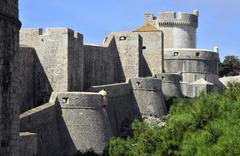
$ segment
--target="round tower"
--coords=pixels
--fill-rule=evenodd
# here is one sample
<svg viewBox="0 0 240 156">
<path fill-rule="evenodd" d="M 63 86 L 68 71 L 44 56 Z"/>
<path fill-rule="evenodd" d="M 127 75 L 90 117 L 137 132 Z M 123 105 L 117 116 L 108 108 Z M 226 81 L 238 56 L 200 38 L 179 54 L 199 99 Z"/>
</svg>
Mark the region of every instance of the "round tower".
<svg viewBox="0 0 240 156">
<path fill-rule="evenodd" d="M 132 92 L 133 92 L 132 96 L 133 102 L 138 109 L 139 109 L 138 112 L 140 112 L 141 116 L 144 117 L 152 116 L 160 118 L 161 117 L 167 114 L 167 111 L 166 106 L 164 100 L 163 94 L 161 88 L 162 88 L 161 84 L 161 80 L 154 78 L 149 78 L 151 77 L 147 78 L 134 78 L 130 79 L 130 83 L 132 87 Z"/>
<path fill-rule="evenodd" d="M 62 110 L 62 117 L 60 120 L 60 126 L 61 136 L 63 143 L 63 150 L 65 155 L 72 155 L 79 151 L 83 151 L 83 152 L 87 151 L 91 149 L 98 154 L 102 154 L 105 148 L 108 144 L 112 135 L 112 131 L 110 123 L 108 116 L 103 107 L 105 106 L 104 96 L 98 93 L 93 93 L 87 92 L 89 93 L 79 92 L 62 92 L 58 93 L 58 97 Z"/>
<path fill-rule="evenodd" d="M 198 26 L 198 20 L 199 12 L 196 10 L 194 10 L 193 14 L 178 12 L 180 13 L 172 12 L 162 12 L 157 16 L 159 17 L 154 17 L 152 14 L 148 13 L 145 14 L 145 22 L 148 23 L 155 25 L 158 28 L 163 31 L 164 37 L 164 48 L 196 48 L 196 30 Z"/>
<path fill-rule="evenodd" d="M 19 47 L 19 30 L 21 25 L 18 19 L 18 0 L 1 0 L 0 3 L 0 63 L 1 61 L 0 67 L 0 71 L 1 75 L 0 78 L 1 82 L 0 89 L 0 155 L 9 156 L 19 156 L 19 108 L 17 104 L 17 97 L 16 92 L 18 84 L 16 73 L 17 69 L 14 66 L 14 59 Z"/>
</svg>

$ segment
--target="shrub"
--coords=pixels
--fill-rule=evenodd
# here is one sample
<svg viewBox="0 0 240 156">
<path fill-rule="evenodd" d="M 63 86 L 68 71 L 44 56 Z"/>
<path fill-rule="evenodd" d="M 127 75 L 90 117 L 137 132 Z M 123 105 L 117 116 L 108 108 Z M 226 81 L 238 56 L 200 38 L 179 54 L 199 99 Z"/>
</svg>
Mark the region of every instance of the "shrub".
<svg viewBox="0 0 240 156">
<path fill-rule="evenodd" d="M 165 127 L 161 128 L 157 126 L 152 127 L 143 122 L 137 121 L 132 125 L 134 133 L 133 136 L 125 139 L 117 138 L 113 139 L 110 144 L 109 154 L 112 156 L 160 156 L 173 156 L 178 155 L 187 156 L 196 155 L 203 156 L 214 155 L 223 156 L 227 155 L 231 156 L 240 155 L 240 83 L 233 84 L 229 84 L 223 95 L 212 93 L 208 95 L 204 94 L 197 98 L 191 101 L 189 100 L 179 99 L 174 102 L 170 109 L 170 116 Z"/>
</svg>

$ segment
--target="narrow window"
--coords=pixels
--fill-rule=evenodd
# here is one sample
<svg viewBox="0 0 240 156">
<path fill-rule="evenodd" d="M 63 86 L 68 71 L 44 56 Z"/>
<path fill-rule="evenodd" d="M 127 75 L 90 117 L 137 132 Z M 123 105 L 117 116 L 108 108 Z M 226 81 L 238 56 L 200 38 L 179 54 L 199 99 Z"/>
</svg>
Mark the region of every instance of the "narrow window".
<svg viewBox="0 0 240 156">
<path fill-rule="evenodd" d="M 121 41 L 126 40 L 127 37 L 125 36 L 120 36 L 119 39 Z"/>
<path fill-rule="evenodd" d="M 174 56 L 178 56 L 179 54 L 179 52 L 174 52 Z"/>
<path fill-rule="evenodd" d="M 197 51 L 196 56 L 199 57 L 200 55 L 199 51 L 198 53 Z"/>
<path fill-rule="evenodd" d="M 63 96 L 62 101 L 64 104 L 68 104 L 69 102 L 69 98 L 68 97 L 64 97 Z"/>
<path fill-rule="evenodd" d="M 136 86 L 141 87 L 141 83 L 140 82 L 136 82 Z"/>
</svg>

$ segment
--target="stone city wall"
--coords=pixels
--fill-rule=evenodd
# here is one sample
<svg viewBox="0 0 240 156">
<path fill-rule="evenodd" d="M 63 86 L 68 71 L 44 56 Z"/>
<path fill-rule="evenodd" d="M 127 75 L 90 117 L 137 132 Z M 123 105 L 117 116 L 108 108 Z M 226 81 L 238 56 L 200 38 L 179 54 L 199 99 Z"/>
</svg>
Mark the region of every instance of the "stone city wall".
<svg viewBox="0 0 240 156">
<path fill-rule="evenodd" d="M 51 86 L 47 84 L 41 84 L 41 86 L 45 86 L 45 88 L 42 88 L 42 94 L 46 94 L 45 92 L 51 93 L 52 90 L 57 91 L 81 91 L 83 88 L 83 58 L 84 60 L 83 51 L 83 37 L 82 35 L 71 30 L 66 28 L 49 28 L 45 30 L 41 29 L 22 29 L 20 32 L 20 43 L 26 45 L 35 49 L 39 62 L 43 69 Z M 42 83 L 49 83 L 47 82 L 39 82 Z"/>
<path fill-rule="evenodd" d="M 138 32 L 140 36 L 141 40 L 140 51 L 141 52 L 140 59 L 141 72 L 140 75 L 141 77 L 152 76 L 156 74 L 164 72 L 163 71 L 163 34 L 160 30 L 160 32 Z"/>
<path fill-rule="evenodd" d="M 34 87 L 34 64 L 35 50 L 32 48 L 25 47 L 21 46 L 19 50 L 19 52 L 17 56 L 17 66 L 19 66 L 20 67 L 18 71 L 17 70 L 18 73 L 20 86 L 21 94 L 19 94 L 20 113 L 22 113 L 33 108 L 34 106 L 35 100 L 36 100 L 34 96 L 35 90 L 38 89 Z"/>
<path fill-rule="evenodd" d="M 35 108 L 28 111 L 20 115 L 20 130 L 23 132 L 27 132 L 36 133 L 38 136 L 37 155 L 35 156 L 51 156 L 56 155 L 61 156 L 63 155 L 62 150 L 60 137 L 58 124 L 59 108 L 56 107 L 59 107 L 55 104 L 56 102 L 56 95 L 52 93 L 52 96 L 48 103 Z"/>
<path fill-rule="evenodd" d="M 84 88 L 87 88 L 91 86 L 97 85 L 110 84 L 116 82 L 115 77 L 116 68 L 114 54 L 109 47 L 101 47 L 86 45 L 84 45 L 84 68 L 84 84 L 85 84 Z"/>
<path fill-rule="evenodd" d="M 114 32 L 109 35 L 104 45 L 105 47 L 108 46 L 111 41 L 114 41 L 115 49 L 115 56 L 117 64 L 117 68 L 119 73 L 118 76 L 119 82 L 125 82 L 127 78 L 132 77 L 137 77 L 139 76 L 141 72 L 140 65 L 140 50 L 141 46 L 140 37 L 138 33 L 126 32 Z"/>
</svg>

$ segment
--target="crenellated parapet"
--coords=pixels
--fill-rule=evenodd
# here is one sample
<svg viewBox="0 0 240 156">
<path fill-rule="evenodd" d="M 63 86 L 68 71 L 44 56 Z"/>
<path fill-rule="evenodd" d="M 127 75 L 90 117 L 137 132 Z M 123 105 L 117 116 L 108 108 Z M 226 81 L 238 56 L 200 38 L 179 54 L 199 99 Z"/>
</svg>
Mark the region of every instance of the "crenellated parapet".
<svg viewBox="0 0 240 156">
<path fill-rule="evenodd" d="M 184 13 L 180 12 L 179 13 L 173 12 L 162 12 L 162 14 L 161 12 L 157 18 L 157 21 L 159 25 L 189 25 L 197 28 L 198 26 L 198 16 L 197 16 L 193 14 Z"/>
<path fill-rule="evenodd" d="M 186 13 L 182 12 L 160 12 L 158 16 L 157 17 L 155 16 L 151 13 L 145 13 L 145 23 L 148 23 L 161 26 L 163 25 L 167 26 L 166 25 L 170 26 L 177 25 L 187 25 L 192 26 L 196 28 L 198 27 L 198 18 L 199 14 L 197 10 L 195 10 L 193 14 Z"/>
</svg>

